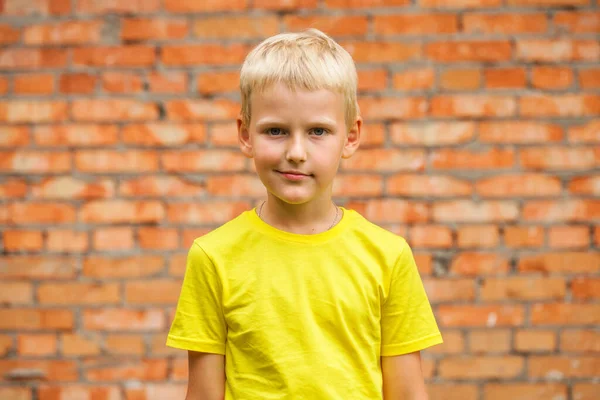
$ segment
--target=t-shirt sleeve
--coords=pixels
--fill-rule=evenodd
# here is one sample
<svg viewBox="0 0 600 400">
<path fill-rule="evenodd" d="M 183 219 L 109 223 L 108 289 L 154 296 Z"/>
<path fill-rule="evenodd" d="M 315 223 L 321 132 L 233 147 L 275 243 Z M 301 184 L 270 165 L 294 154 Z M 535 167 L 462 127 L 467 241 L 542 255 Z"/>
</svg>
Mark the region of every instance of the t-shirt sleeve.
<svg viewBox="0 0 600 400">
<path fill-rule="evenodd" d="M 443 342 L 442 337 L 438 328 L 431 306 L 429 302 L 411 250 L 408 244 L 403 240 L 403 248 L 399 258 L 392 272 L 387 299 L 382 307 L 381 326 L 382 337 L 381 356 L 387 356 L 400 355 L 418 351 Z"/>
<path fill-rule="evenodd" d="M 212 261 L 198 243 L 194 242 L 188 253 L 185 274 L 174 318 L 166 342 L 167 346 L 192 351 L 220 354 L 225 354 L 225 346 L 227 330 L 222 307 L 223 290 L 221 280 Z"/>
</svg>

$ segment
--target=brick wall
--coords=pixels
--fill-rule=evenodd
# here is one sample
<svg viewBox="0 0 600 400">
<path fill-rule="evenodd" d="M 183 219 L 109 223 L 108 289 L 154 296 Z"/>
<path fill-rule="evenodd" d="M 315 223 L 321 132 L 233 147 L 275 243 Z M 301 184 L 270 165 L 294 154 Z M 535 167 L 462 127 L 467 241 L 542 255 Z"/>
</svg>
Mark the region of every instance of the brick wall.
<svg viewBox="0 0 600 400">
<path fill-rule="evenodd" d="M 600 14 L 595 0 L 51 0 L 0 0 L 0 398 L 8 400 L 155 400 L 183 398 L 187 374 L 185 354 L 163 346 L 182 277 L 186 250 L 195 238 L 257 203 L 264 193 L 247 160 L 237 151 L 234 120 L 239 108 L 237 70 L 247 51 L 264 37 L 285 30 L 316 26 L 336 37 L 354 55 L 360 74 L 360 103 L 366 122 L 363 149 L 343 166 L 336 192 L 338 202 L 361 211 L 366 217 L 410 239 L 446 342 L 425 354 L 424 365 L 432 400 L 590 400 L 598 398 L 600 369 L 600 95 Z"/>
</svg>

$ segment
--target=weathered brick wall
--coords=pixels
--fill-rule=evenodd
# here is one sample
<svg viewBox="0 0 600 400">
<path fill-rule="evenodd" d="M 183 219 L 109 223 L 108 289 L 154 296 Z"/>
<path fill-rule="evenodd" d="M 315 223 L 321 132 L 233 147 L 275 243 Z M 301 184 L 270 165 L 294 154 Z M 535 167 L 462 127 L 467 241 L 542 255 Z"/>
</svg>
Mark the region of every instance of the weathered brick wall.
<svg viewBox="0 0 600 400">
<path fill-rule="evenodd" d="M 518 399 L 598 400 L 600 367 L 600 121 L 600 13 L 594 0 L 0 0 L 0 362 L 0 398 L 8 400 L 155 400 L 183 398 L 187 371 L 185 353 L 165 348 L 164 343 L 183 273 L 185 254 L 192 239 L 254 205 L 264 195 L 248 161 L 237 151 L 234 120 L 239 108 L 237 70 L 247 51 L 264 37 L 285 30 L 316 26 L 336 37 L 354 56 L 360 72 L 360 102 L 366 122 L 362 150 L 343 166 L 336 192 L 338 202 L 361 211 L 367 218 L 407 237 L 412 244 L 446 342 L 425 354 L 424 367 L 433 400 L 494 400 Z"/>
</svg>

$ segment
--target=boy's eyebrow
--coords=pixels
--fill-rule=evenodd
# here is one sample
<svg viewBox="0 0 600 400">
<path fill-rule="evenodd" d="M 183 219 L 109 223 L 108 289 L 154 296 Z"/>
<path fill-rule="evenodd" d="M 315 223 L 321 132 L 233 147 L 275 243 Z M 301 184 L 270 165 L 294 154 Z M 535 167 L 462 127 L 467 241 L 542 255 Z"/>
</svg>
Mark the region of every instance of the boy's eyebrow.
<svg viewBox="0 0 600 400">
<path fill-rule="evenodd" d="M 327 118 L 321 118 L 317 119 L 310 120 L 304 123 L 304 125 L 313 127 L 316 126 L 324 126 L 329 128 L 333 128 L 338 124 L 334 120 Z M 261 127 L 271 125 L 287 125 L 284 121 L 278 119 L 270 118 L 265 118 L 257 121 L 256 126 Z"/>
</svg>

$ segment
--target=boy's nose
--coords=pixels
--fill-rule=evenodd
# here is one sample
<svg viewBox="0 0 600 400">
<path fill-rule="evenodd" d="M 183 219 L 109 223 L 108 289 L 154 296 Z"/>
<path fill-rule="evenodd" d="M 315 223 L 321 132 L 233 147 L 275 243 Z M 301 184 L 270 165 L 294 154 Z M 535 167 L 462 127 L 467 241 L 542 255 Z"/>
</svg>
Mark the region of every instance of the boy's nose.
<svg viewBox="0 0 600 400">
<path fill-rule="evenodd" d="M 298 135 L 291 135 L 287 149 L 286 157 L 287 161 L 300 162 L 306 161 L 307 157 L 306 146 L 305 140 L 302 136 Z"/>
</svg>

